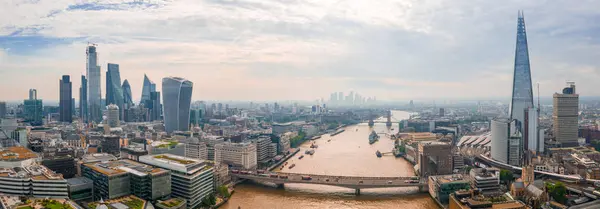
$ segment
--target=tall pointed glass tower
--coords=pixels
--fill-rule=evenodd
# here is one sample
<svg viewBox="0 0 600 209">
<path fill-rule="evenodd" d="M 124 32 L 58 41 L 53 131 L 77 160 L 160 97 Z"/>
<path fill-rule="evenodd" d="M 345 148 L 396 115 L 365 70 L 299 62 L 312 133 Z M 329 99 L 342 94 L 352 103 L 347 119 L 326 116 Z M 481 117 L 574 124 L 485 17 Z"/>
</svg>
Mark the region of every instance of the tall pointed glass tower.
<svg viewBox="0 0 600 209">
<path fill-rule="evenodd" d="M 510 117 L 519 121 L 519 123 L 523 124 L 525 120 L 525 110 L 529 108 L 533 107 L 533 102 L 532 85 L 527 41 L 525 24 L 523 12 L 519 10 L 518 17 L 518 23 L 515 56 L 514 72 L 512 94 L 512 98 L 510 106 Z M 523 130 L 522 124 L 519 129 Z"/>
</svg>

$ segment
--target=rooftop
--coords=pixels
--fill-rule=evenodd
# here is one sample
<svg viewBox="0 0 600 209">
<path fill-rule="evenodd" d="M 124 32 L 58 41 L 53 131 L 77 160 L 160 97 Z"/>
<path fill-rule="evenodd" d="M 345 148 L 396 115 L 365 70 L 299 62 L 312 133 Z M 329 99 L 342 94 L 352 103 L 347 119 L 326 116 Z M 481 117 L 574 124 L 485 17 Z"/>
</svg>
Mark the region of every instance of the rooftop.
<svg viewBox="0 0 600 209">
<path fill-rule="evenodd" d="M 156 205 L 164 208 L 168 208 L 180 206 L 181 204 L 185 204 L 186 201 L 184 199 L 176 198 L 172 198 L 167 200 L 159 202 L 159 203 Z"/>
<path fill-rule="evenodd" d="M 100 201 L 96 202 L 88 203 L 88 207 L 92 209 L 97 209 L 95 208 L 102 204 L 106 205 L 110 205 L 113 208 L 119 208 L 117 209 L 125 208 L 124 205 L 127 208 L 134 209 L 144 209 L 146 206 L 146 201 L 138 197 L 133 195 L 128 195 L 130 196 L 126 196 L 118 198 Z"/>
<path fill-rule="evenodd" d="M 24 179 L 28 178 L 36 180 L 63 180 L 62 174 L 58 174 L 53 171 L 42 165 L 30 165 L 25 167 L 5 168 L 0 168 L 0 177 L 19 178 Z"/>
<path fill-rule="evenodd" d="M 455 183 L 453 182 L 460 183 L 468 183 L 469 181 L 464 179 L 462 175 L 460 174 L 455 174 L 453 175 L 448 175 L 430 176 L 430 177 L 440 183 Z"/>
<path fill-rule="evenodd" d="M 38 157 L 36 153 L 35 153 L 29 149 L 22 147 L 17 147 L 0 148 L 0 159 L 3 161 L 19 161 Z"/>
<path fill-rule="evenodd" d="M 120 174 L 125 173 L 131 173 L 138 176 L 145 176 L 149 174 L 154 174 L 159 173 L 167 171 L 160 168 L 155 168 L 151 166 L 143 164 L 130 160 L 123 159 L 125 160 L 110 161 L 108 162 L 102 162 L 88 163 L 84 165 L 96 171 L 108 176 Z"/>
<path fill-rule="evenodd" d="M 207 169 L 212 167 L 205 161 L 197 159 L 189 158 L 171 154 L 160 154 L 158 155 L 148 155 L 140 156 L 139 160 L 140 162 L 159 167 L 189 174 L 195 173 L 195 172 Z"/>
<path fill-rule="evenodd" d="M 106 161 L 110 161 L 117 160 L 117 158 L 113 155 L 106 153 L 95 153 L 93 154 L 88 154 L 83 156 L 82 158 L 82 162 L 85 163 L 99 162 Z"/>
</svg>

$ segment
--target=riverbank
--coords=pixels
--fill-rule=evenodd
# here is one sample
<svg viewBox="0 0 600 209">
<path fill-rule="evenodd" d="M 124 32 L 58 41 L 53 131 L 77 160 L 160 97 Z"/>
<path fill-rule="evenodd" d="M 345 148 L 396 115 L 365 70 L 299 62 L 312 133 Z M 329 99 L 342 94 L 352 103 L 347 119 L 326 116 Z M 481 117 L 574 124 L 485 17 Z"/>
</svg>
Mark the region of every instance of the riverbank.
<svg viewBox="0 0 600 209">
<path fill-rule="evenodd" d="M 278 167 L 292 157 L 301 150 L 299 149 L 301 148 L 293 148 L 296 150 L 285 156 L 275 164 L 267 168 L 269 169 L 266 170 L 271 171 Z"/>
</svg>

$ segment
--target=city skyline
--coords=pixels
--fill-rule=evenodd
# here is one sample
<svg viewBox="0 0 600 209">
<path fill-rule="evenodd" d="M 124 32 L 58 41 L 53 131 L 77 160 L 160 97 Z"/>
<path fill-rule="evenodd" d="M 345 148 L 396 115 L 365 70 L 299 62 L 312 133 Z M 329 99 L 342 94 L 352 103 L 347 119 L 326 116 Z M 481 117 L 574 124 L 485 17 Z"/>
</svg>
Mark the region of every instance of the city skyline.
<svg viewBox="0 0 600 209">
<path fill-rule="evenodd" d="M 316 13 L 311 5 L 301 1 L 283 5 L 277 2 L 265 1 L 262 8 L 246 0 L 234 3 L 202 2 L 191 5 L 184 2 L 154 1 L 150 3 L 142 2 L 72 4 L 68 2 L 48 3 L 43 2 L 7 5 L 6 22 L 0 22 L 0 74 L 14 78 L 0 84 L 0 100 L 22 100 L 27 88 L 40 89 L 40 98 L 50 101 L 58 101 L 57 86 L 44 81 L 45 77 L 59 79 L 62 74 L 74 77 L 85 75 L 83 49 L 88 42 L 97 43 L 99 53 L 98 66 L 102 66 L 101 76 L 104 81 L 106 63 L 119 63 L 122 80 L 127 79 L 131 85 L 133 100 L 139 102 L 144 73 L 154 81 L 170 76 L 184 77 L 206 91 L 194 91 L 193 100 L 276 100 L 328 98 L 327 92 L 355 89 L 383 100 L 447 97 L 456 98 L 506 97 L 510 95 L 514 50 L 514 16 L 518 9 L 524 10 L 529 22 L 528 35 L 531 40 L 532 83 L 540 83 L 541 95 L 551 96 L 567 80 L 577 81 L 581 95 L 600 96 L 594 90 L 594 80 L 598 80 L 597 42 L 589 19 L 598 15 L 593 4 L 580 4 L 566 7 L 563 2 L 546 3 L 537 1 L 507 6 L 497 3 L 443 2 L 438 4 L 402 2 L 397 4 L 385 1 L 375 5 L 361 5 L 355 2 L 318 3 Z M 19 12 L 26 14 L 30 10 L 36 13 L 30 17 L 21 19 L 15 18 Z M 498 92 L 472 86 L 497 86 Z M 190 24 L 189 19 L 199 20 L 196 27 L 181 27 Z M 171 18 L 172 26 L 161 24 L 167 17 Z M 80 23 L 79 16 L 86 16 L 89 24 Z M 73 79 L 74 89 L 80 86 L 80 79 Z M 121 30 L 109 30 L 115 25 L 127 29 Z M 375 12 L 380 8 L 389 8 L 389 12 Z M 483 13 L 480 8 L 494 8 Z M 105 86 L 101 84 L 101 92 L 106 92 Z M 276 8 L 288 8 L 283 13 Z M 355 10 L 355 14 L 343 12 Z M 264 12 L 257 15 L 253 10 Z M 165 16 L 155 17 L 158 12 Z M 159 81 L 156 88 L 161 89 Z"/>
</svg>

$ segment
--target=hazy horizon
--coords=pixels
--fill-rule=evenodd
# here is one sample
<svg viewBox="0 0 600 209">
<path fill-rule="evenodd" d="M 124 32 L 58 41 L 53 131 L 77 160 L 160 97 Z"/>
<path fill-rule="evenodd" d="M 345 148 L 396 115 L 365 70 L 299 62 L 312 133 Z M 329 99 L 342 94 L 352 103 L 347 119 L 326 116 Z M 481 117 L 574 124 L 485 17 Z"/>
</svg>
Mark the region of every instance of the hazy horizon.
<svg viewBox="0 0 600 209">
<path fill-rule="evenodd" d="M 370 1 L 256 0 L 221 1 L 161 0 L 142 1 L 122 0 L 92 0 L 83 2 L 74 0 L 40 1 L 18 0 L 0 3 L 0 60 L 0 100 L 19 101 L 27 97 L 29 88 L 38 89 L 38 97 L 48 101 L 58 101 L 61 75 L 70 75 L 73 82 L 73 97 L 78 100 L 81 75 L 85 74 L 85 51 L 88 41 L 98 44 L 99 61 L 102 72 L 102 96 L 105 94 L 105 75 L 107 63 L 120 64 L 121 82 L 127 79 L 131 85 L 134 100 L 139 101 L 144 73 L 157 85 L 157 90 L 161 92 L 161 78 L 169 76 L 183 77 L 194 83 L 193 100 L 283 101 L 288 100 L 312 101 L 322 98 L 328 101 L 330 93 L 355 91 L 366 97 L 376 97 L 380 101 L 435 100 L 489 98 L 510 100 L 513 72 L 518 10 L 524 10 L 535 98 L 537 98 L 536 82 L 540 84 L 541 98 L 550 97 L 565 86 L 565 81 L 575 81 L 581 98 L 600 96 L 595 90 L 600 71 L 598 28 L 594 20 L 600 16 L 600 2 L 540 1 L 515 2 L 429 1 Z"/>
</svg>

